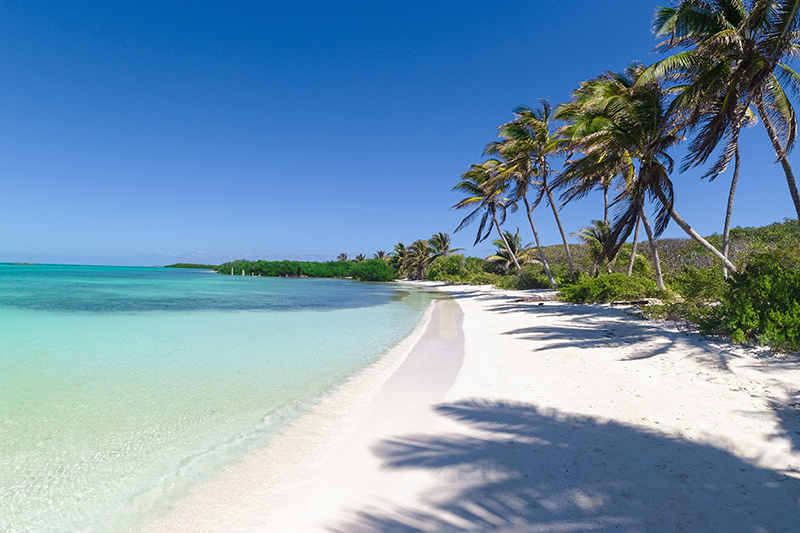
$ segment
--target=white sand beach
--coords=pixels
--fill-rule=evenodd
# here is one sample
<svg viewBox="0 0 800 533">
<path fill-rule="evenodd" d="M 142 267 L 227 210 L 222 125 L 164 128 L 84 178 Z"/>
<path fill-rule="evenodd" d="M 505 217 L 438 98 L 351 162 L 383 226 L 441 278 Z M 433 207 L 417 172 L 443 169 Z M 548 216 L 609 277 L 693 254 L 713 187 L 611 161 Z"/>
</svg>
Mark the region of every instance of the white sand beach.
<svg viewBox="0 0 800 533">
<path fill-rule="evenodd" d="M 670 326 L 639 320 L 616 308 L 533 301 L 529 292 L 447 285 L 451 298 L 437 301 L 428 320 L 403 345 L 280 435 L 266 448 L 199 489 L 145 529 L 149 531 L 435 531 L 498 531 L 563 532 L 586 531 L 800 531 L 800 360 L 701 339 Z"/>
</svg>

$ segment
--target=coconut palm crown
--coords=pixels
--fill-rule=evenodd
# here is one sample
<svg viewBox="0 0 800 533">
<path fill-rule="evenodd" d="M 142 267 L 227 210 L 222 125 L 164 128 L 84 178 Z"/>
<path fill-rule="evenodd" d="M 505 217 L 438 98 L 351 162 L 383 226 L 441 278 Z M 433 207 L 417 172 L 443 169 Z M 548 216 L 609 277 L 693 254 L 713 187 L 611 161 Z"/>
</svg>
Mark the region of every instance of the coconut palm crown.
<svg viewBox="0 0 800 533">
<path fill-rule="evenodd" d="M 533 252 L 532 243 L 527 243 L 523 247 L 519 233 L 518 227 L 513 235 L 508 229 L 503 231 L 505 239 L 496 239 L 493 243 L 497 249 L 495 253 L 486 258 L 486 261 L 498 263 L 507 271 L 512 267 L 513 263 L 512 257 L 516 257 L 520 265 L 530 264 L 538 262 L 533 257 Z M 506 246 L 510 246 L 510 251 Z"/>
<path fill-rule="evenodd" d="M 409 278 L 417 280 L 425 279 L 425 273 L 428 267 L 431 263 L 433 259 L 432 254 L 432 250 L 427 241 L 423 240 L 417 240 L 405 249 L 405 256 L 403 264 L 404 271 Z"/>
<path fill-rule="evenodd" d="M 450 248 L 451 244 L 451 239 L 449 234 L 441 232 L 437 232 L 427 241 L 432 251 L 434 259 L 438 257 L 448 257 L 457 251 L 463 250 L 463 248 Z"/>
<path fill-rule="evenodd" d="M 505 238 L 499 226 L 505 221 L 507 210 L 516 210 L 516 205 L 508 198 L 504 196 L 508 185 L 498 178 L 501 171 L 501 162 L 496 159 L 491 159 L 483 163 L 471 165 L 469 170 L 462 174 L 462 180 L 452 189 L 468 195 L 450 209 L 473 209 L 470 213 L 464 218 L 455 231 L 459 231 L 468 225 L 480 216 L 480 221 L 474 245 L 489 237 L 493 224 L 501 238 Z M 512 255 L 516 268 L 520 268 L 517 258 Z"/>
<path fill-rule="evenodd" d="M 499 127 L 500 140 L 488 145 L 485 152 L 488 155 L 499 155 L 504 159 L 503 168 L 498 178 L 514 185 L 513 202 L 523 200 L 538 248 L 542 249 L 530 214 L 544 197 L 549 203 L 562 238 L 568 263 L 570 277 L 574 279 L 574 269 L 566 235 L 558 213 L 549 179 L 556 174 L 549 161 L 554 156 L 564 154 L 563 141 L 551 130 L 552 108 L 548 100 L 542 99 L 540 103 L 541 107 L 535 110 L 525 106 L 519 106 L 514 109 L 514 120 Z M 528 204 L 527 194 L 532 189 L 537 192 L 532 206 Z M 545 269 L 553 285 L 554 282 L 546 265 Z M 546 260 L 542 257 L 543 264 L 547 265 Z"/>
<path fill-rule="evenodd" d="M 755 0 L 746 3 L 742 0 L 682 0 L 674 7 L 662 7 L 657 10 L 653 26 L 657 36 L 662 39 L 657 48 L 663 51 L 679 48 L 685 49 L 654 64 L 641 78 L 645 83 L 657 77 L 673 82 L 677 95 L 672 105 L 674 109 L 687 114 L 689 121 L 698 132 L 690 147 L 684 168 L 706 162 L 720 144 L 725 145 L 721 155 L 704 177 L 713 177 L 725 170 L 737 152 L 739 129 L 748 122 L 747 115 L 751 107 L 755 107 L 784 171 L 792 200 L 800 218 L 800 196 L 787 154 L 795 144 L 797 128 L 796 116 L 787 91 L 796 96 L 800 93 L 800 75 L 786 63 L 800 52 L 800 2 L 796 0 Z"/>
<path fill-rule="evenodd" d="M 675 164 L 667 151 L 683 139 L 682 133 L 688 126 L 685 116 L 669 112 L 668 93 L 656 78 L 644 82 L 639 79 L 645 69 L 642 65 L 632 64 L 622 73 L 607 72 L 583 84 L 573 96 L 573 105 L 582 103 L 597 116 L 596 130 L 573 140 L 573 148 L 582 155 L 568 163 L 567 173 L 585 173 L 592 175 L 618 173 L 624 178 L 624 188 L 615 201 L 625 202 L 621 211 L 614 220 L 611 244 L 603 251 L 606 258 L 614 257 L 641 217 L 651 242 L 663 232 L 671 218 L 691 237 L 726 264 L 732 270 L 736 269 L 721 253 L 698 234 L 675 212 L 672 182 L 669 176 Z M 652 235 L 644 210 L 647 199 L 654 201 L 656 206 L 655 229 Z"/>
</svg>

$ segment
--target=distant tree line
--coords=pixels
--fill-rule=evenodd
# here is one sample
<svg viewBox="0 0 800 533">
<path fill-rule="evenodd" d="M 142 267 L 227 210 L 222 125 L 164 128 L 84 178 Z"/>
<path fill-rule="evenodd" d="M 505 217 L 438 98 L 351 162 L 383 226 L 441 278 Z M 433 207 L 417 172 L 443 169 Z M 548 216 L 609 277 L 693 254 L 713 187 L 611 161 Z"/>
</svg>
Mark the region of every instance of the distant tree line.
<svg viewBox="0 0 800 533">
<path fill-rule="evenodd" d="M 217 267 L 214 265 L 205 264 L 183 263 L 174 263 L 176 264 L 167 265 L 163 268 L 179 268 L 198 269 L 214 270 Z"/>
<path fill-rule="evenodd" d="M 251 276 L 305 278 L 352 278 L 364 281 L 386 281 L 396 278 L 396 273 L 386 261 L 379 259 L 357 261 L 341 260 L 324 262 L 294 261 L 287 260 L 279 261 L 266 261 L 262 260 L 252 261 L 243 259 L 225 263 L 213 268 L 216 272 L 227 274 Z"/>
</svg>

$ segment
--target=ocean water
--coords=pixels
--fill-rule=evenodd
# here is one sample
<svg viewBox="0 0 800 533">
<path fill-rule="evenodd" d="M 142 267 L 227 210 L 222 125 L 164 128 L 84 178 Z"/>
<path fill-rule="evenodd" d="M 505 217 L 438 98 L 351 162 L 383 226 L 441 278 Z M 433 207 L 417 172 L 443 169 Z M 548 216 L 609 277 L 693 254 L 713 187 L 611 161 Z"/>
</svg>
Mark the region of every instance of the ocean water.
<svg viewBox="0 0 800 533">
<path fill-rule="evenodd" d="M 123 531 L 142 523 L 201 482 L 259 446 L 325 394 L 381 356 L 414 330 L 435 295 L 426 291 L 393 284 L 367 284 L 341 280 L 244 278 L 191 270 L 143 268 L 0 264 L 0 531 Z"/>
</svg>

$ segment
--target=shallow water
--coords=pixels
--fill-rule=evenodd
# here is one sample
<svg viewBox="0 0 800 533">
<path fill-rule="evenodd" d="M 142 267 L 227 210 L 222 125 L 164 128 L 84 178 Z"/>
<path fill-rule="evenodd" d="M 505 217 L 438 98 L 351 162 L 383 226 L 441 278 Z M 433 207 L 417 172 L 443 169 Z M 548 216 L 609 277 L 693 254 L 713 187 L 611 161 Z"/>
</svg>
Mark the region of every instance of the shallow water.
<svg viewBox="0 0 800 533">
<path fill-rule="evenodd" d="M 194 486 L 269 439 L 279 429 L 304 412 L 309 405 L 411 333 L 434 296 L 426 291 L 389 284 L 367 284 L 337 280 L 242 278 L 190 270 L 109 267 L 0 265 L 0 531 L 117 531 L 145 521 Z"/>
</svg>

